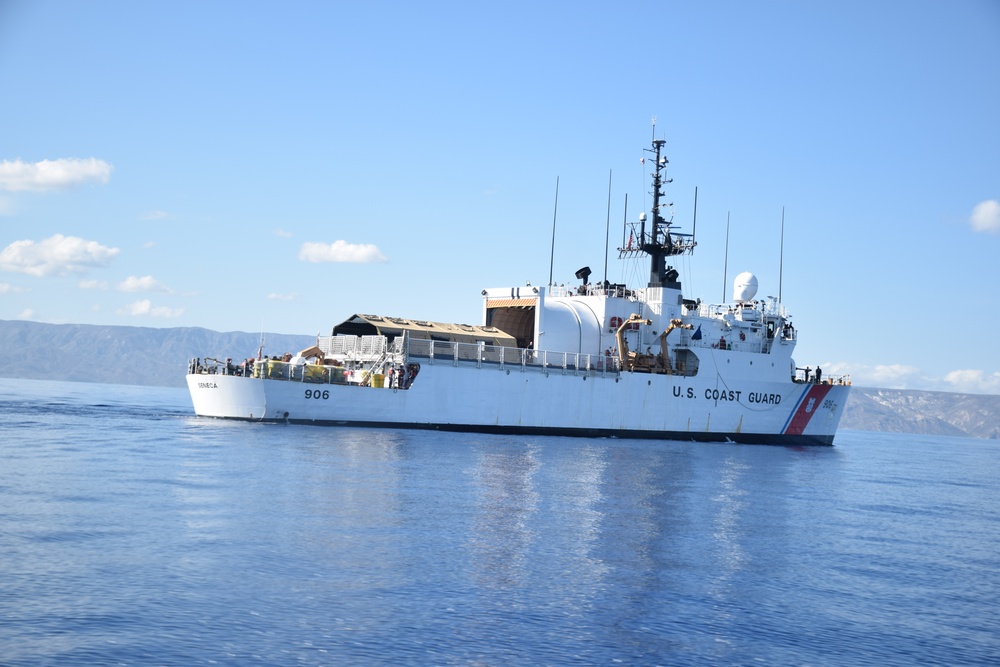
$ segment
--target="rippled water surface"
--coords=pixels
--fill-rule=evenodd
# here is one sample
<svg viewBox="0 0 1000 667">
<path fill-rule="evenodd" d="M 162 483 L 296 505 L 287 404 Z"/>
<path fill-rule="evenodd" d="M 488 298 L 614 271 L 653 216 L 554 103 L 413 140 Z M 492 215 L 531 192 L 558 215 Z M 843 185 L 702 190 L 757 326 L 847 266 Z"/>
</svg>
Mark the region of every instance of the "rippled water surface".
<svg viewBox="0 0 1000 667">
<path fill-rule="evenodd" d="M 1000 664 L 1000 442 L 843 431 L 832 449 L 456 434 L 234 423 L 194 418 L 185 390 L 0 379 L 0 663 L 7 665 L 687 665 Z"/>
</svg>

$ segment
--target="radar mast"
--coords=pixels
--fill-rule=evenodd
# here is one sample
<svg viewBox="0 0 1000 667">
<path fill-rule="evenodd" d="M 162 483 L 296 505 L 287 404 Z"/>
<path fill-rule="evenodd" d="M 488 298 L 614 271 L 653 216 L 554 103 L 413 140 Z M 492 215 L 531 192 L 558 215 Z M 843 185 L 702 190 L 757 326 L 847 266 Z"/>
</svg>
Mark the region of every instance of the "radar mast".
<svg viewBox="0 0 1000 667">
<path fill-rule="evenodd" d="M 678 273 L 673 267 L 667 265 L 667 257 L 692 252 L 696 244 L 692 235 L 673 231 L 672 203 L 660 203 L 664 196 L 663 187 L 673 181 L 663 175 L 669 160 L 661 153 L 666 140 L 653 138 L 652 148 L 645 151 L 654 154 L 654 167 L 652 177 L 652 207 L 650 227 L 647 231 L 647 217 L 645 213 L 640 214 L 639 222 L 628 223 L 631 229 L 628 242 L 619 251 L 619 258 L 637 257 L 642 253 L 650 256 L 650 270 L 649 287 L 666 287 L 679 288 Z M 670 218 L 664 218 L 660 210 L 668 206 L 671 210 Z"/>
</svg>

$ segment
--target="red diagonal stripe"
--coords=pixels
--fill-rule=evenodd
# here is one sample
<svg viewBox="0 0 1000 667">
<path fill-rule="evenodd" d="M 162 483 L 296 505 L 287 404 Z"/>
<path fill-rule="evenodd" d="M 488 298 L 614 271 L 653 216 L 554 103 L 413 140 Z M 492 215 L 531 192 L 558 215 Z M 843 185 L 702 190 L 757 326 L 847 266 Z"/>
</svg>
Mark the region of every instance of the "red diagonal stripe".
<svg viewBox="0 0 1000 667">
<path fill-rule="evenodd" d="M 833 385 L 813 385 L 808 391 L 798 407 L 788 426 L 785 430 L 785 434 L 797 435 L 802 434 L 813 416 L 818 410 L 823 399 L 830 390 Z"/>
</svg>

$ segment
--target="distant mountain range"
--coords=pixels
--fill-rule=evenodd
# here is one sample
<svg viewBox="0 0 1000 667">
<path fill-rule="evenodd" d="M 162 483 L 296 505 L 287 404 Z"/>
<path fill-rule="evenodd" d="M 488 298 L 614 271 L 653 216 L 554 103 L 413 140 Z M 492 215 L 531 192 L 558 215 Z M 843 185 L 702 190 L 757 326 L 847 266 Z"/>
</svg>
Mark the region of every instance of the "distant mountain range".
<svg viewBox="0 0 1000 667">
<path fill-rule="evenodd" d="M 1 377 L 158 386 L 183 387 L 188 360 L 195 357 L 233 358 L 237 362 L 256 355 L 262 339 L 261 333 L 231 332 L 222 333 L 200 328 L 160 328 L 66 324 L 62 325 L 0 320 L 0 349 L 7 351 L 0 372 Z M 1000 439 L 1000 396 L 856 387 L 852 389 L 840 428 L 852 429 Z M 315 344 L 315 337 L 265 333 L 263 337 L 265 356 L 293 353 Z"/>
<path fill-rule="evenodd" d="M 221 333 L 201 328 L 158 328 L 69 324 L 47 324 L 25 321 L 0 321 L 0 349 L 8 351 L 0 368 L 0 376 L 20 378 L 158 386 L 184 387 L 188 360 L 195 357 L 214 357 L 223 360 L 230 355 L 237 363 L 248 357 L 256 357 L 263 336 L 264 354 L 270 356 L 299 351 L 315 344 L 315 337 L 237 332 Z"/>
<path fill-rule="evenodd" d="M 1000 439 L 1000 396 L 943 392 L 865 388 L 856 386 L 852 389 L 840 427 L 846 429 L 976 437 L 981 438 Z"/>
</svg>

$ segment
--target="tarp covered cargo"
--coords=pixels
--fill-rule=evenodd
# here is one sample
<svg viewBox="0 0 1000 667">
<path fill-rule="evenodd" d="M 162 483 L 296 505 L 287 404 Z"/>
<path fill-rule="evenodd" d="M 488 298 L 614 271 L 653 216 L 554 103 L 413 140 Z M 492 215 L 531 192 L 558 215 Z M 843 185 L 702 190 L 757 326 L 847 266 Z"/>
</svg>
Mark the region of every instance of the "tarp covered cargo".
<svg viewBox="0 0 1000 667">
<path fill-rule="evenodd" d="M 508 347 L 518 347 L 515 338 L 495 327 L 422 321 L 363 314 L 356 314 L 333 328 L 333 335 L 353 335 L 357 336 L 380 335 L 392 338 L 400 335 L 405 331 L 410 339 L 436 340 L 444 342 L 475 343 L 482 342 L 488 345 Z"/>
</svg>

